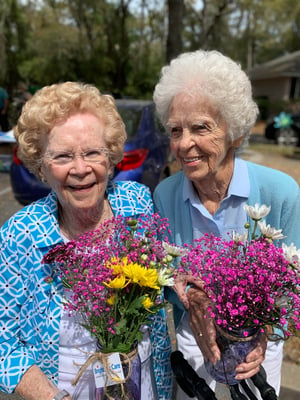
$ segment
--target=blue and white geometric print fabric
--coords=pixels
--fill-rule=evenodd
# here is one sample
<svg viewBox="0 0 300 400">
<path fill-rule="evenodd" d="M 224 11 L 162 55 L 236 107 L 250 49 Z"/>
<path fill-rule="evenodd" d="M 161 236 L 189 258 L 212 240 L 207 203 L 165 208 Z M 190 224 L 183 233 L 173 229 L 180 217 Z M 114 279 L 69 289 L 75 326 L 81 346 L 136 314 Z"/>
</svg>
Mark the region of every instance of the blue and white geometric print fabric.
<svg viewBox="0 0 300 400">
<path fill-rule="evenodd" d="M 0 284 L 0 319 L 0 348 L 1 360 L 0 364 L 1 390 L 11 392 L 20 380 L 24 372 L 33 364 L 39 365 L 51 379 L 53 379 L 58 366 L 59 311 L 61 283 L 57 280 L 55 285 L 46 284 L 45 278 L 52 275 L 51 267 L 41 264 L 41 259 L 53 246 L 62 241 L 58 228 L 56 197 L 52 192 L 47 198 L 25 207 L 4 224 L 0 231 L 0 261 L 1 265 Z"/>
<path fill-rule="evenodd" d="M 173 374 L 170 364 L 170 359 L 172 350 L 171 345 L 170 339 L 166 323 L 166 313 L 165 309 L 161 309 L 155 316 L 151 325 L 151 336 L 152 353 L 155 376 L 158 392 L 158 396 L 160 400 L 172 400 Z"/>
<path fill-rule="evenodd" d="M 107 191 L 108 193 L 108 198 L 115 215 L 128 216 L 136 216 L 140 214 L 147 214 L 149 215 L 153 213 L 153 205 L 151 195 L 149 189 L 142 185 L 138 184 L 134 182 L 126 181 L 121 182 L 113 182 L 109 183 Z"/>
<path fill-rule="evenodd" d="M 60 279 L 54 272 L 50 265 L 41 264 L 42 257 L 52 248 L 63 241 L 59 231 L 57 201 L 56 195 L 52 192 L 45 198 L 29 205 L 18 212 L 5 223 L 0 230 L 0 263 L 1 267 L 0 280 L 0 390 L 11 393 L 20 380 L 24 372 L 33 364 L 37 364 L 52 381 L 56 383 L 58 372 L 58 351 L 59 341 L 60 307 L 63 288 Z M 115 215 L 131 216 L 153 213 L 153 207 L 149 189 L 144 186 L 134 182 L 120 182 L 109 184 L 107 189 L 109 200 Z M 166 323 L 162 319 L 157 331 L 150 336 L 163 337 L 166 357 L 169 357 L 170 345 L 166 330 Z M 154 345 L 154 363 L 158 375 L 170 374 L 170 369 L 168 361 L 161 365 Z M 161 400 L 170 399 L 169 395 L 170 391 L 169 384 L 159 386 Z M 159 314 L 158 319 L 163 317 Z M 165 371 L 161 372 L 162 367 Z"/>
</svg>

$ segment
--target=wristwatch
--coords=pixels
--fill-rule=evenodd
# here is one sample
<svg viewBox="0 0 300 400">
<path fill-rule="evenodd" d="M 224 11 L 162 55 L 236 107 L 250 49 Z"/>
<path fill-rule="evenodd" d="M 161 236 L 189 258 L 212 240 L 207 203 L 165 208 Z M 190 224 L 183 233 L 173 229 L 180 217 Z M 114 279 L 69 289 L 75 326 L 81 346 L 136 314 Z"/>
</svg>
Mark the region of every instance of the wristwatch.
<svg viewBox="0 0 300 400">
<path fill-rule="evenodd" d="M 66 390 L 62 390 L 56 394 L 53 399 L 54 400 L 61 400 L 66 397 L 70 395 Z"/>
</svg>

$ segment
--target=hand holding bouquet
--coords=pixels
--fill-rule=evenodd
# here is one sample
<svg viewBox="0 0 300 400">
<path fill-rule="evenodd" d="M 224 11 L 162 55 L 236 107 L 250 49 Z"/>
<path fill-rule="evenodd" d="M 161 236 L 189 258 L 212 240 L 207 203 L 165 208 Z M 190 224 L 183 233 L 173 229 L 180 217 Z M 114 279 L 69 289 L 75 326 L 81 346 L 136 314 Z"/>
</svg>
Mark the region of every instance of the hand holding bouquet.
<svg viewBox="0 0 300 400">
<path fill-rule="evenodd" d="M 214 319 L 217 326 L 229 331 L 248 328 L 258 328 L 265 331 L 267 326 L 280 329 L 282 333 L 276 339 L 283 339 L 300 330 L 300 278 L 299 274 L 300 252 L 294 245 L 278 247 L 274 244 L 274 240 L 283 238 L 281 231 L 270 227 L 263 219 L 270 211 L 270 207 L 254 205 L 256 207 L 246 206 L 246 211 L 254 223 L 253 230 L 250 234 L 250 223 L 246 224 L 247 233 L 240 235 L 234 232 L 230 241 L 208 234 L 196 241 L 188 250 L 187 255 L 182 258 L 181 271 L 189 273 L 202 281 L 204 290 L 211 301 L 210 316 Z M 259 226 L 261 232 L 257 236 L 256 231 Z M 243 335 L 247 336 L 247 329 Z"/>
<path fill-rule="evenodd" d="M 210 318 L 215 322 L 217 342 L 221 353 L 221 359 L 214 364 L 209 361 L 205 362 L 206 369 L 215 380 L 232 385 L 237 384 L 235 367 L 245 361 L 247 354 L 256 346 L 258 338 L 263 332 L 272 340 L 286 339 L 291 335 L 300 331 L 300 278 L 299 274 L 300 252 L 294 245 L 280 247 L 275 245 L 274 240 L 283 239 L 282 231 L 271 227 L 262 219 L 270 212 L 270 207 L 264 206 L 259 207 L 256 203 L 255 207 L 246 206 L 245 209 L 252 221 L 245 224 L 246 232 L 242 234 L 232 233 L 232 239 L 228 241 L 210 234 L 206 235 L 187 247 L 187 254 L 182 257 L 180 271 L 193 278 L 206 294 L 210 302 L 204 318 Z M 256 233 L 258 227 L 261 234 Z"/>
</svg>

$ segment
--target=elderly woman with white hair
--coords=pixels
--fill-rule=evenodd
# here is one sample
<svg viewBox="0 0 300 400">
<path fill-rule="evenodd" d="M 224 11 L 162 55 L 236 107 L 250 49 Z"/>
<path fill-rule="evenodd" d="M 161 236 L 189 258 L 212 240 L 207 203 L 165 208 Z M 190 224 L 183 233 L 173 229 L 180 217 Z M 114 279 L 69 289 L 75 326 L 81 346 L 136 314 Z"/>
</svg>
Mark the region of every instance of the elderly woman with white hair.
<svg viewBox="0 0 300 400">
<path fill-rule="evenodd" d="M 292 241 L 298 248 L 300 244 L 300 205 L 299 186 L 292 178 L 281 172 L 240 159 L 238 153 L 248 140 L 258 114 L 258 108 L 252 98 L 251 84 L 247 76 L 236 62 L 216 51 L 199 51 L 182 54 L 162 69 L 161 76 L 154 93 L 154 99 L 160 119 L 169 132 L 172 152 L 182 170 L 160 183 L 154 194 L 155 205 L 161 216 L 169 218 L 170 228 L 170 241 L 179 246 L 193 241 L 208 233 L 225 238 L 234 231 L 242 234 L 245 230 L 244 224 L 248 221 L 243 205 L 265 204 L 272 207 L 266 219 L 267 224 L 283 230 L 284 242 L 289 245 Z M 216 342 L 216 332 L 213 323 L 204 317 L 207 307 L 207 296 L 195 285 L 178 287 L 176 291 L 167 292 L 168 299 L 174 304 L 174 317 L 176 328 L 177 345 L 193 368 L 214 388 L 215 383 L 204 368 L 204 358 L 214 363 L 220 358 L 220 350 Z M 236 379 L 247 379 L 257 373 L 262 363 L 267 373 L 268 382 L 279 392 L 283 342 L 268 342 L 264 336 L 248 355 L 245 362 L 239 365 L 236 370 Z M 177 398 L 182 400 L 190 398 L 179 389 Z"/>
</svg>

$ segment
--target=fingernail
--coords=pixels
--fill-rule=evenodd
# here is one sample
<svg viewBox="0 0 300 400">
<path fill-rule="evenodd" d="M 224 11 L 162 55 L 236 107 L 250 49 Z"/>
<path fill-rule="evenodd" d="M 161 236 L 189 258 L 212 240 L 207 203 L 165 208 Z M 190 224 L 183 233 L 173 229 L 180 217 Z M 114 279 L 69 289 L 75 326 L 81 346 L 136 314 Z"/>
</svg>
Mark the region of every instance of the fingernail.
<svg viewBox="0 0 300 400">
<path fill-rule="evenodd" d="M 220 361 L 220 358 L 216 356 L 215 355 L 212 362 L 214 366 L 215 365 L 216 365 L 217 362 Z"/>
</svg>

